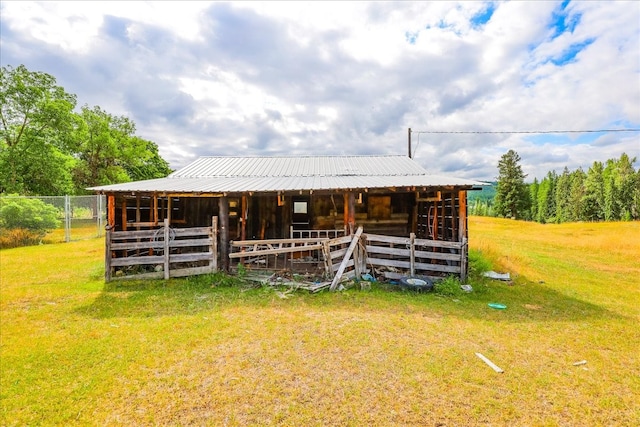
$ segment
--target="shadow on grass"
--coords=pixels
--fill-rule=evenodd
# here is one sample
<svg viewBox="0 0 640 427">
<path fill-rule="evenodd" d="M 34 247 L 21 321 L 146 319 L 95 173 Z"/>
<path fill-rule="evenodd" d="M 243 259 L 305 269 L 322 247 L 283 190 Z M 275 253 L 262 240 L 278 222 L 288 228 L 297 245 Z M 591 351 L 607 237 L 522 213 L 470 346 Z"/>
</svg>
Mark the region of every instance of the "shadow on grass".
<svg viewBox="0 0 640 427">
<path fill-rule="evenodd" d="M 106 283 L 102 292 L 90 305 L 79 308 L 76 312 L 98 318 L 127 317 L 151 317 L 195 314 L 221 307 L 237 305 L 247 300 L 248 293 L 241 288 L 242 282 L 237 279 L 218 273 L 219 274 L 196 276 L 180 279 L 163 280 L 115 281 Z"/>
<path fill-rule="evenodd" d="M 174 316 L 195 314 L 207 311 L 220 311 L 234 307 L 262 307 L 295 308 L 331 310 L 346 310 L 396 313 L 401 310 L 422 311 L 433 316 L 447 316 L 503 322 L 537 322 L 582 321 L 586 319 L 619 318 L 624 317 L 595 304 L 566 295 L 543 284 L 534 283 L 520 277 L 514 285 L 482 278 L 472 279 L 473 292 L 467 293 L 453 287 L 429 293 L 419 293 L 399 290 L 397 286 L 375 282 L 368 291 L 360 290 L 358 286 L 343 292 L 324 292 L 313 294 L 299 290 L 282 298 L 286 288 L 277 289 L 267 286 L 252 287 L 236 278 L 218 274 L 165 281 L 155 280 L 113 282 L 106 284 L 104 290 L 90 305 L 79 308 L 77 312 L 94 318 Z M 488 303 L 499 303 L 507 306 L 506 310 L 498 310 L 488 307 Z"/>
</svg>

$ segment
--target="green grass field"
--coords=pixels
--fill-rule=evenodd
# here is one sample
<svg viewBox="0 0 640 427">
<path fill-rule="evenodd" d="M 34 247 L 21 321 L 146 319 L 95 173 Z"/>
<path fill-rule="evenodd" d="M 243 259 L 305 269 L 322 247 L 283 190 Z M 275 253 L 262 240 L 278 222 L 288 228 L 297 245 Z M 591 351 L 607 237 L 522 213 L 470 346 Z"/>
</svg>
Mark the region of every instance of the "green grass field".
<svg viewBox="0 0 640 427">
<path fill-rule="evenodd" d="M 540 426 L 571 425 L 640 425 L 640 223 L 569 224 L 551 225 L 474 217 L 469 221 L 472 264 L 510 272 L 515 279 L 510 283 L 472 277 L 473 293 L 416 294 L 375 283 L 371 290 L 313 294 L 297 292 L 286 297 L 271 289 L 232 285 L 221 275 L 167 281 L 103 283 L 103 239 L 0 250 L 0 392 L 2 425 L 287 425 L 323 426 L 402 425 L 439 426 L 479 425 Z M 480 352 L 506 371 L 497 374 L 474 354 Z M 486 305 L 491 302 L 506 304 L 507 310 L 493 310 Z"/>
</svg>

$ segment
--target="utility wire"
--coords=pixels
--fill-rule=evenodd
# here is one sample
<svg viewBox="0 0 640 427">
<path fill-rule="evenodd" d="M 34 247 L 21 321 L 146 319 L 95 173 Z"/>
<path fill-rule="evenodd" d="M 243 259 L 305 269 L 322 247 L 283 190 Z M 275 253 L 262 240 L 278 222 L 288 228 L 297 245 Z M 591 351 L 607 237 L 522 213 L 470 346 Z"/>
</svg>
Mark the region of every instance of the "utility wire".
<svg viewBox="0 0 640 427">
<path fill-rule="evenodd" d="M 589 133 L 632 132 L 640 132 L 640 128 L 626 128 L 624 129 L 606 129 L 584 130 L 557 130 L 535 131 L 418 131 L 410 130 L 410 134 L 418 134 L 418 140 L 416 145 L 411 156 L 414 157 L 418 147 L 420 144 L 420 134 L 551 134 L 574 133 Z"/>
<path fill-rule="evenodd" d="M 586 130 L 559 130 L 537 131 L 415 131 L 411 130 L 411 134 L 484 134 L 547 134 L 570 133 L 598 133 L 621 132 L 640 132 L 640 129 L 635 129 L 608 129 Z"/>
</svg>

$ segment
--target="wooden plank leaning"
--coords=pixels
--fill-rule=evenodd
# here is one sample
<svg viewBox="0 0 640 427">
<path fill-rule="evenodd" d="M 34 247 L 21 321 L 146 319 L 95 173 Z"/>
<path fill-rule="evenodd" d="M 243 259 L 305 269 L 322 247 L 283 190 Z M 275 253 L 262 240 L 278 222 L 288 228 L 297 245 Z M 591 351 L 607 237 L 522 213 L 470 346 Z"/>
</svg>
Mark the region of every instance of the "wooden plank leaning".
<svg viewBox="0 0 640 427">
<path fill-rule="evenodd" d="M 352 237 L 351 243 L 344 257 L 342 262 L 339 267 L 334 277 L 329 290 L 333 291 L 337 288 L 338 284 L 351 257 L 354 251 L 358 245 L 360 240 L 360 237 L 364 229 L 360 226 Z"/>
</svg>

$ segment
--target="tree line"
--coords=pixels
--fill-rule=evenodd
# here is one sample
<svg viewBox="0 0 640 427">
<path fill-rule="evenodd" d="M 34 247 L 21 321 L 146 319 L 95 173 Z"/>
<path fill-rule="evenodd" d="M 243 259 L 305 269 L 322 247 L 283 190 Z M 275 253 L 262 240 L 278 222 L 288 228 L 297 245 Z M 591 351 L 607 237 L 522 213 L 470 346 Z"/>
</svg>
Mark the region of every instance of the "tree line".
<svg viewBox="0 0 640 427">
<path fill-rule="evenodd" d="M 97 106 L 82 105 L 76 112 L 77 97 L 58 85 L 55 78 L 47 73 L 29 71 L 23 64 L 15 68 L 7 66 L 0 69 L 0 194 L 43 195 L 87 194 L 87 187 L 163 177 L 171 172 L 168 163 L 159 155 L 157 145 L 136 135 L 136 124 L 127 117 L 114 115 Z"/>
<path fill-rule="evenodd" d="M 636 171 L 633 165 L 637 160 L 624 153 L 617 159 L 610 159 L 605 162 L 595 161 L 586 172 L 581 168 L 571 171 L 566 166 L 561 174 L 551 171 L 539 181 L 536 177 L 532 183 L 524 183 L 525 176 L 520 165 L 520 157 L 515 151 L 511 150 L 502 156 L 498 164 L 499 175 L 495 187 L 495 196 L 491 199 L 471 196 L 469 206 L 471 215 L 494 216 L 536 221 L 542 223 L 556 223 L 580 221 L 617 221 L 640 220 L 640 168 Z"/>
</svg>

